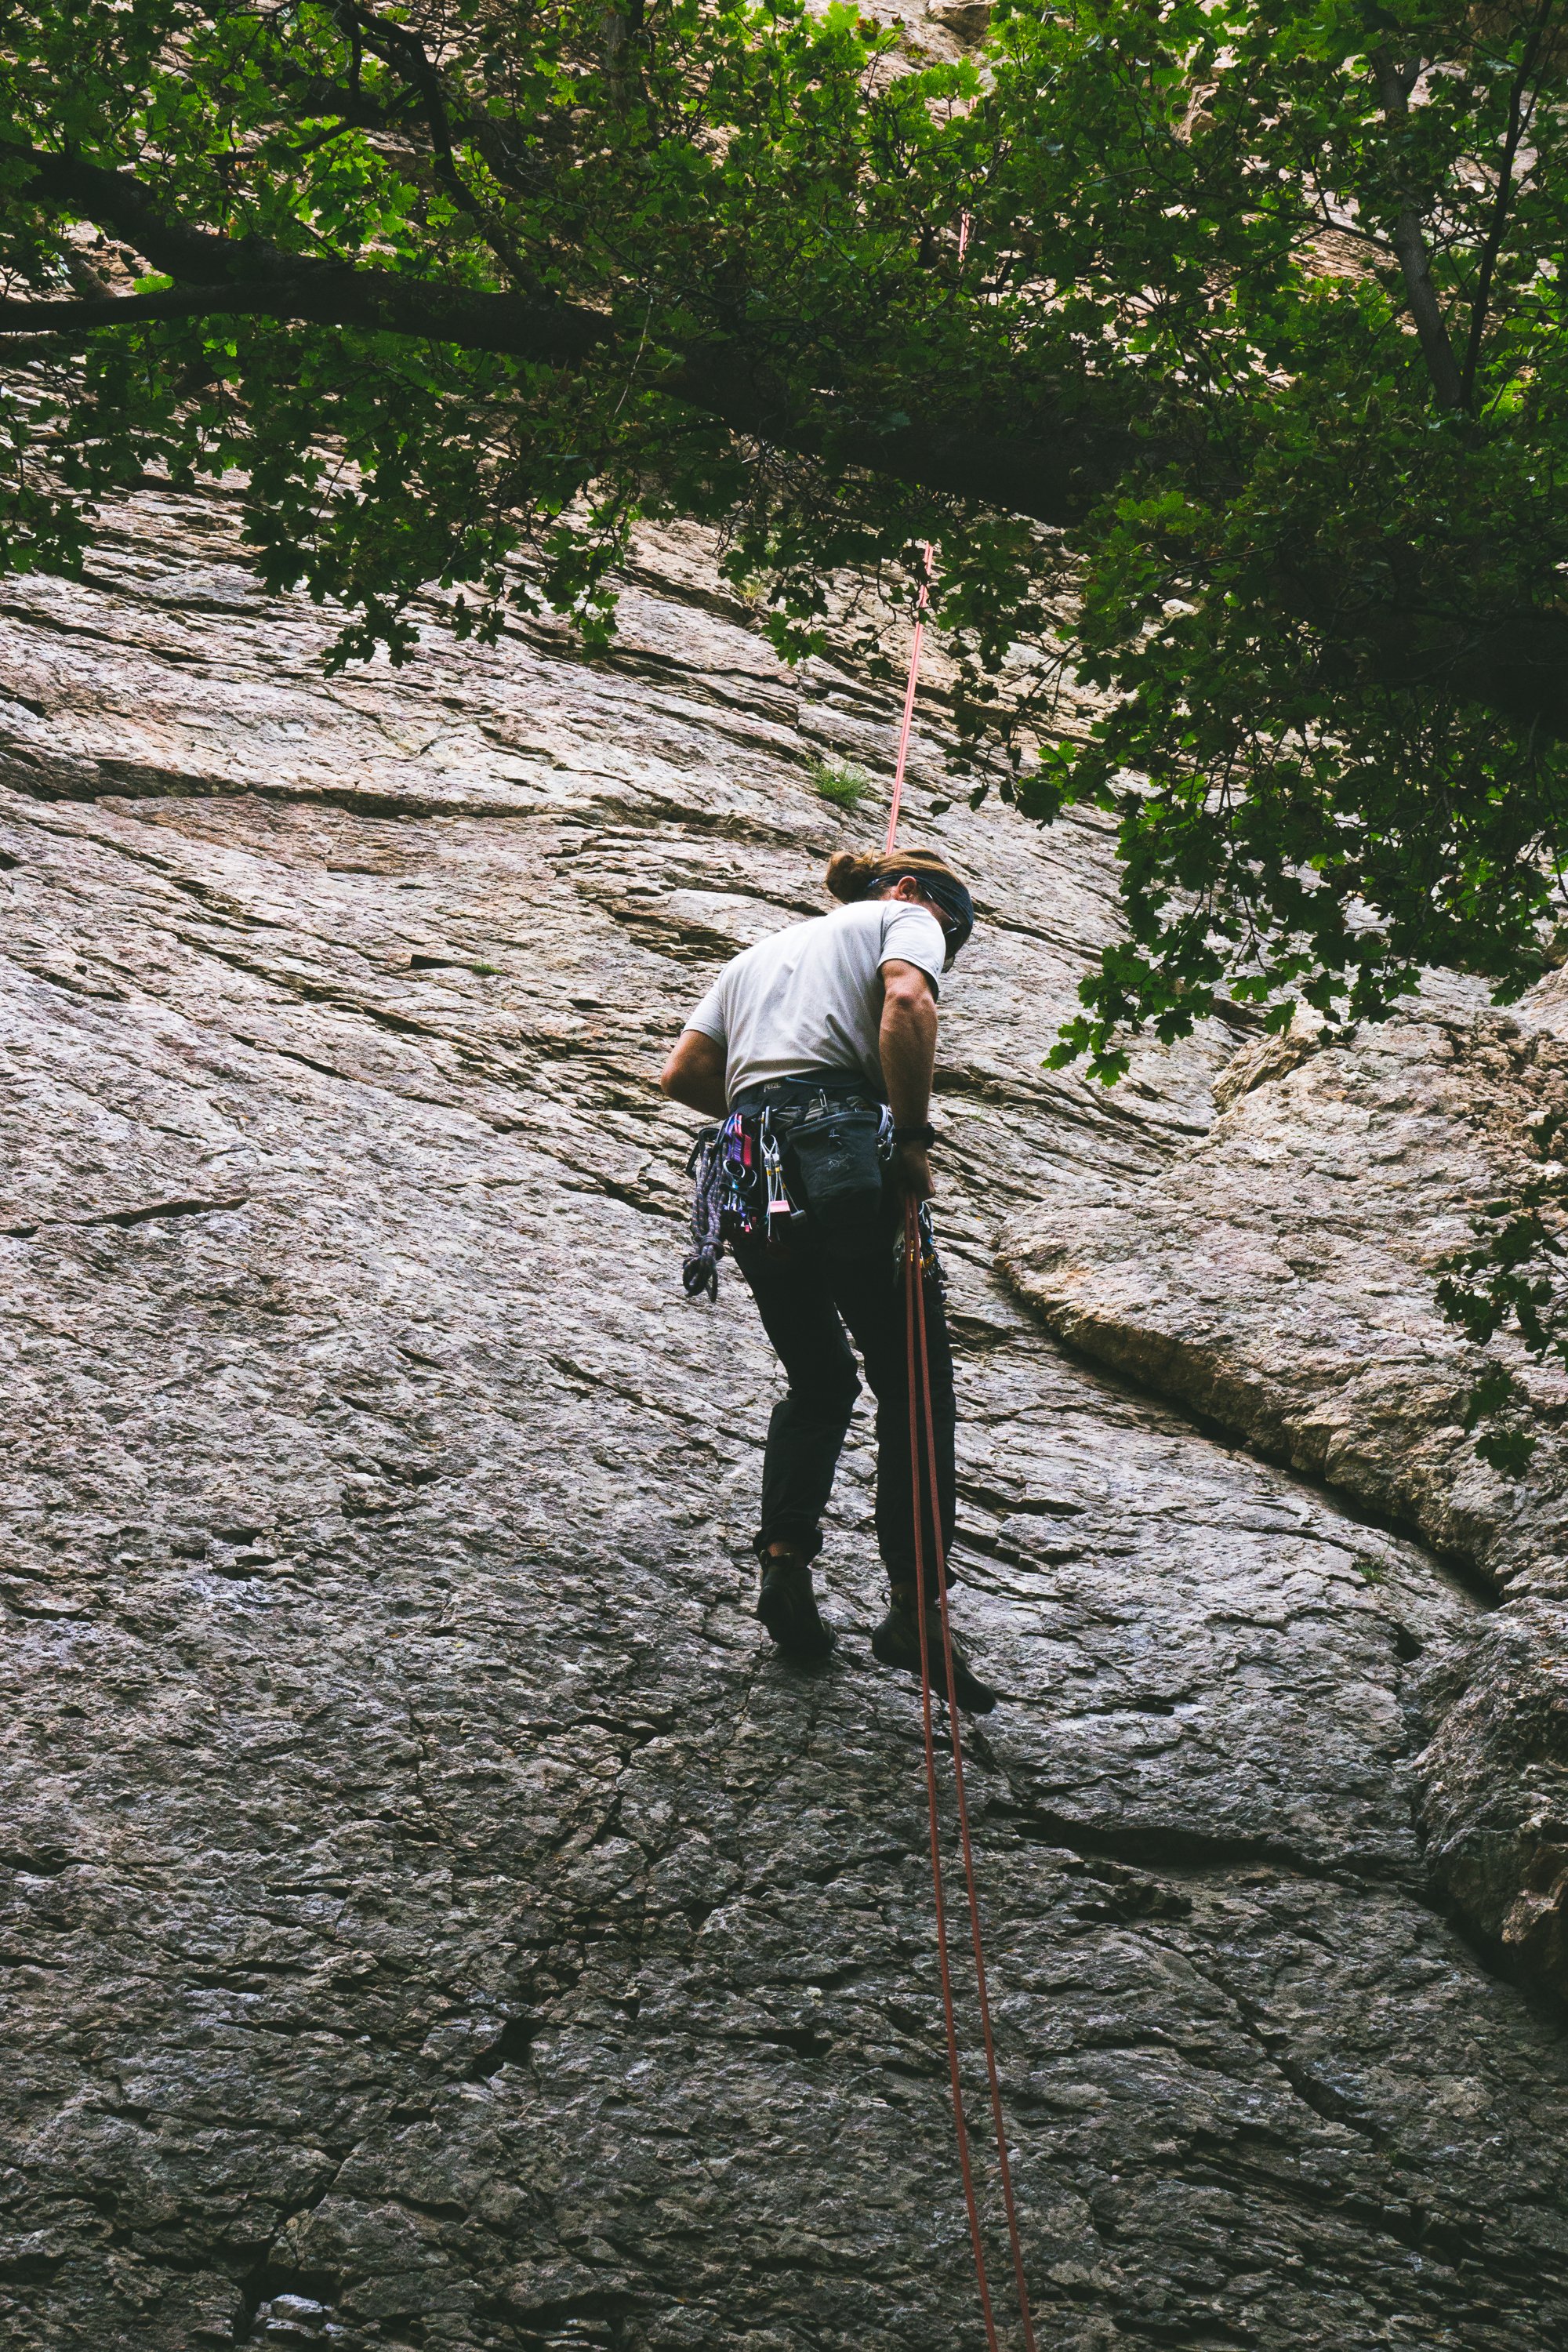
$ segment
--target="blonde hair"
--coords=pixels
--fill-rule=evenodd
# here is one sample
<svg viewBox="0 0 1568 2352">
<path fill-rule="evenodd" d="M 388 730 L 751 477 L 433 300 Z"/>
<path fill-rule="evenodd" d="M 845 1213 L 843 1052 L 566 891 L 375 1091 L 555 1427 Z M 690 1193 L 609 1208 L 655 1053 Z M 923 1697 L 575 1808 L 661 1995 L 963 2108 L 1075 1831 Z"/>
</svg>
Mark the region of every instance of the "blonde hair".
<svg viewBox="0 0 1568 2352">
<path fill-rule="evenodd" d="M 838 851 L 830 858 L 825 876 L 826 890 L 841 902 L 851 903 L 873 895 L 880 884 L 907 875 L 940 877 L 962 885 L 962 879 L 942 856 L 919 847 L 889 854 Z"/>
</svg>

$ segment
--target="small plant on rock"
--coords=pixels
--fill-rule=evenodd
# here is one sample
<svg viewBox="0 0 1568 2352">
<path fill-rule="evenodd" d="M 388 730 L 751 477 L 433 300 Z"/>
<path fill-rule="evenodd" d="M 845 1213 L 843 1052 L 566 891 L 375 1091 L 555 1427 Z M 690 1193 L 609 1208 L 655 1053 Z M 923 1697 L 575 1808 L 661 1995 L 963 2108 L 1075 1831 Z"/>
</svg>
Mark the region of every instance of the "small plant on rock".
<svg viewBox="0 0 1568 2352">
<path fill-rule="evenodd" d="M 871 787 L 871 781 L 863 770 L 850 763 L 829 761 L 818 759 L 812 761 L 809 772 L 813 784 L 819 796 L 849 814 L 855 814 Z"/>
</svg>

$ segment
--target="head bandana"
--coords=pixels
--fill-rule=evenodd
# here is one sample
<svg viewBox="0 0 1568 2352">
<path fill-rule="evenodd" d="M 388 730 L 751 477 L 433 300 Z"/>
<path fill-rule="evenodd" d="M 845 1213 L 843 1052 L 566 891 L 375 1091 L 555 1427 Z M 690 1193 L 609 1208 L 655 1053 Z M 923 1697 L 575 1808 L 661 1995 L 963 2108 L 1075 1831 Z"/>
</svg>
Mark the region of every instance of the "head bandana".
<svg viewBox="0 0 1568 2352">
<path fill-rule="evenodd" d="M 915 881 L 924 894 L 945 912 L 958 928 L 956 935 L 949 940 L 949 959 L 955 957 L 966 943 L 973 930 L 976 913 L 970 892 L 955 877 L 911 867 L 903 872 L 895 872 L 883 877 L 880 888 L 889 889 L 907 877 Z"/>
</svg>

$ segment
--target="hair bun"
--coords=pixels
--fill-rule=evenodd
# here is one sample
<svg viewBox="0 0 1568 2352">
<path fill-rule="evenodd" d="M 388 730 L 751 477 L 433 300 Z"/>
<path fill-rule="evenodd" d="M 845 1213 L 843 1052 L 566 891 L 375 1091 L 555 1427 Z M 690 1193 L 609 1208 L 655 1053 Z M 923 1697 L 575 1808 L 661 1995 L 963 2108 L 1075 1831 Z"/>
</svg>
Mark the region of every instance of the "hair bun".
<svg viewBox="0 0 1568 2352">
<path fill-rule="evenodd" d="M 838 900 L 848 904 L 863 898 L 877 879 L 882 861 L 874 856 L 840 849 L 829 859 L 825 877 L 827 891 Z"/>
<path fill-rule="evenodd" d="M 918 846 L 886 853 L 870 853 L 839 850 L 829 859 L 825 877 L 826 887 L 834 898 L 847 904 L 861 900 L 901 877 L 941 878 L 963 890 L 966 887 L 944 856 L 936 852 Z"/>
</svg>

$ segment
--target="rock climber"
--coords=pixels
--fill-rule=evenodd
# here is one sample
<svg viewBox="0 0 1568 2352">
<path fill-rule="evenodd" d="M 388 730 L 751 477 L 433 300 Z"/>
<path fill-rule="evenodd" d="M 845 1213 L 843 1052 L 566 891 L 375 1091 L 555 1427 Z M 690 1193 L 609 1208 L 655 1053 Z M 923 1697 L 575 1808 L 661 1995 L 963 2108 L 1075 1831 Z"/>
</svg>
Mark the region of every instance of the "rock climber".
<svg viewBox="0 0 1568 2352">
<path fill-rule="evenodd" d="M 871 1641 L 879 1663 L 919 1675 L 923 1604 L 933 1688 L 945 1689 L 928 1487 L 921 1480 L 928 1591 L 920 1592 L 910 1446 L 907 1323 L 901 1262 L 907 1195 L 923 1205 L 932 1196 L 930 1113 L 941 978 L 970 936 L 975 914 L 968 888 L 941 856 L 912 848 L 880 856 L 838 852 L 826 871 L 836 910 L 784 928 L 732 959 L 689 1019 L 659 1079 L 671 1098 L 724 1124 L 700 1150 L 729 1203 L 721 1225 L 789 1383 L 771 1413 L 763 1473 L 757 1616 L 783 1654 L 801 1662 L 826 1655 L 835 1639 L 818 1612 L 811 1566 L 822 1545 L 821 1522 L 859 1387 L 851 1337 L 878 1403 L 876 1528 L 891 1601 Z M 928 1220 L 922 1210 L 922 1275 L 943 1557 L 953 1536 L 955 1408 L 951 1347 Z M 954 1643 L 952 1701 L 973 1713 L 989 1711 L 995 1699 Z M 716 1291 L 716 1242 L 705 1275 Z"/>
</svg>

